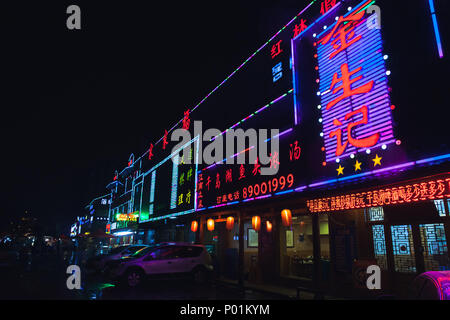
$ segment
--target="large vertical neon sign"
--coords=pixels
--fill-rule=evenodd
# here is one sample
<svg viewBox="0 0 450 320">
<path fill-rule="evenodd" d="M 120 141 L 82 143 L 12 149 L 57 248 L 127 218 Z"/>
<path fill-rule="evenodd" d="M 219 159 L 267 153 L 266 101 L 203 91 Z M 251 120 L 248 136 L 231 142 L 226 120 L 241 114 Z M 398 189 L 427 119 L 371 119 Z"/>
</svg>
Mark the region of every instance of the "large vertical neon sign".
<svg viewBox="0 0 450 320">
<path fill-rule="evenodd" d="M 382 41 L 380 29 L 367 27 L 367 19 L 364 8 L 368 1 L 358 6 L 353 10 L 338 19 L 330 28 L 330 32 L 325 32 L 319 35 L 316 43 L 320 80 L 318 96 L 320 96 L 322 117 L 323 134 L 327 162 L 341 159 L 377 146 L 390 144 L 395 142 L 393 133 L 389 91 L 387 83 L 387 77 L 390 73 L 386 69 L 382 52 Z"/>
</svg>

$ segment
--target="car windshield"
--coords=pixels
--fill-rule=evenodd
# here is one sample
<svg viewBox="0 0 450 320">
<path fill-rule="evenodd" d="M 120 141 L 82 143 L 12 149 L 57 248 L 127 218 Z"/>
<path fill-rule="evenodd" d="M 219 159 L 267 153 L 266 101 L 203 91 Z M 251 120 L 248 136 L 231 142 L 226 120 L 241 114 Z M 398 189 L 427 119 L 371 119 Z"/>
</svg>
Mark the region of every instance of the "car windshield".
<svg viewBox="0 0 450 320">
<path fill-rule="evenodd" d="M 148 253 L 154 250 L 159 246 L 156 245 L 151 246 L 145 247 L 137 251 L 133 254 L 130 256 L 133 258 L 138 258 L 144 256 Z"/>
<path fill-rule="evenodd" d="M 144 248 L 146 248 L 146 246 L 131 246 L 128 248 L 128 252 L 131 254 L 133 254 L 138 251 Z"/>
<path fill-rule="evenodd" d="M 121 247 L 117 247 L 110 250 L 109 254 L 115 254 L 119 253 L 128 247 L 126 246 L 119 246 Z"/>
</svg>

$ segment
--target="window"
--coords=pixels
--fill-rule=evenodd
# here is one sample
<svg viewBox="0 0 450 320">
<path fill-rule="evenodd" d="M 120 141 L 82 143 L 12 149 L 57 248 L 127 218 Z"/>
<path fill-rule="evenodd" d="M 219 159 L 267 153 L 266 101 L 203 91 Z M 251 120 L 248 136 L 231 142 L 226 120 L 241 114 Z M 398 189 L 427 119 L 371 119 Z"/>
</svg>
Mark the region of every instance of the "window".
<svg viewBox="0 0 450 320">
<path fill-rule="evenodd" d="M 374 244 L 374 255 L 378 265 L 379 265 L 381 269 L 386 270 L 387 270 L 387 264 L 386 245 L 384 227 L 382 224 L 372 225 L 372 233 Z"/>
<path fill-rule="evenodd" d="M 182 258 L 190 258 L 197 257 L 201 254 L 203 250 L 202 247 L 197 247 L 191 246 L 193 247 L 185 246 L 187 247 L 182 247 L 179 253 L 179 257 Z"/>
<path fill-rule="evenodd" d="M 434 200 L 434 203 L 439 215 L 439 216 L 443 217 L 446 216 L 444 200 Z M 446 200 L 449 201 L 450 201 L 450 200 Z"/>
<path fill-rule="evenodd" d="M 395 271 L 405 273 L 416 273 L 415 255 L 413 242 L 411 225 L 398 225 L 396 226 L 391 226 L 392 242 L 394 258 Z"/>
<path fill-rule="evenodd" d="M 450 262 L 448 257 L 447 248 L 447 244 L 446 240 L 444 224 L 440 223 L 438 224 L 423 224 L 419 225 L 421 240 L 421 244 L 424 249 L 423 253 L 425 266 L 426 271 L 442 271 L 450 269 Z"/>
<path fill-rule="evenodd" d="M 384 212 L 383 207 L 371 207 L 373 208 L 368 208 L 368 215 L 369 221 L 373 222 L 376 221 L 384 221 Z"/>
</svg>

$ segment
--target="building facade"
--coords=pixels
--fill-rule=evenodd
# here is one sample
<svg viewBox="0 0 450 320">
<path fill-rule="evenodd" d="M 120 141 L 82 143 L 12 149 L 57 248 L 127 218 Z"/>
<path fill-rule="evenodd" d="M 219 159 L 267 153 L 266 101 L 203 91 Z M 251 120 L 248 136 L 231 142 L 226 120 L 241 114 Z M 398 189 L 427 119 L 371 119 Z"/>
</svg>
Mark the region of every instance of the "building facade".
<svg viewBox="0 0 450 320">
<path fill-rule="evenodd" d="M 107 187 L 111 193 L 107 231 L 116 236 L 114 244 L 182 241 L 203 243 L 215 258 L 217 276 L 233 281 L 313 286 L 331 292 L 337 290 L 370 296 L 363 275 L 369 265 L 378 265 L 382 273 L 382 291 L 406 294 L 408 285 L 416 275 L 425 271 L 450 270 L 447 242 L 449 237 L 450 155 L 445 113 L 445 71 L 449 64 L 442 41 L 440 12 L 446 5 L 431 0 L 408 6 L 408 10 L 393 1 L 313 1 L 282 28 L 198 104 L 185 112 L 180 121 L 148 145 L 149 149 L 137 158 L 132 154 L 120 174 L 117 170 Z M 250 159 L 256 143 L 234 148 L 231 154 L 225 153 L 226 135 L 236 129 L 246 130 L 276 128 L 277 132 L 264 137 L 264 141 L 277 148 L 267 154 L 267 161 L 261 161 L 261 151 L 255 161 L 236 164 L 237 159 Z M 187 129 L 191 137 L 177 144 L 170 141 L 170 134 L 177 128 Z M 205 163 L 203 155 L 214 147 L 215 163 Z M 275 170 L 273 175 L 260 174 L 263 168 Z M 204 130 L 219 127 L 209 137 Z"/>
</svg>

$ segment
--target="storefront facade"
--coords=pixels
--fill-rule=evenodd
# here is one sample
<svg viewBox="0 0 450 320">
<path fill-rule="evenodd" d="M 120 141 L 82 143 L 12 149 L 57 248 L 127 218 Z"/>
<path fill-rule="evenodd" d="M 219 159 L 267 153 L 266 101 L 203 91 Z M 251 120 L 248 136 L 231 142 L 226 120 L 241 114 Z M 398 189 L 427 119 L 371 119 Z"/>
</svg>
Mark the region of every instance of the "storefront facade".
<svg viewBox="0 0 450 320">
<path fill-rule="evenodd" d="M 373 295 L 364 282 L 364 273 L 369 265 L 378 265 L 382 272 L 382 291 L 403 294 L 414 276 L 427 270 L 448 270 L 449 192 L 450 151 L 445 117 L 441 116 L 446 103 L 442 93 L 447 89 L 438 76 L 448 67 L 448 60 L 438 48 L 436 20 L 441 8 L 429 1 L 405 11 L 394 1 L 313 1 L 289 22 L 230 76 L 195 107 L 185 111 L 182 119 L 159 139 L 149 143 L 149 149 L 139 157 L 130 156 L 126 166 L 107 187 L 111 190 L 110 232 L 118 237 L 120 243 L 198 242 L 205 245 L 214 258 L 217 276 L 241 284 L 248 282 L 314 287 L 329 292 L 340 291 L 345 295 Z M 232 154 L 215 149 L 216 161 L 202 164 L 202 154 L 217 141 L 223 141 L 235 129 L 250 130 L 279 128 L 264 137 L 264 142 L 278 148 L 265 154 L 267 161 L 262 162 L 255 144 L 233 149 Z M 169 137 L 175 128 L 186 130 L 191 137 L 176 145 Z M 407 25 L 415 20 L 422 33 L 405 32 L 399 25 Z M 218 128 L 212 136 L 202 137 L 203 131 L 209 128 Z M 261 173 L 263 169 L 272 169 L 275 173 L 267 175 Z M 211 94 L 220 88 L 220 100 Z"/>
</svg>

